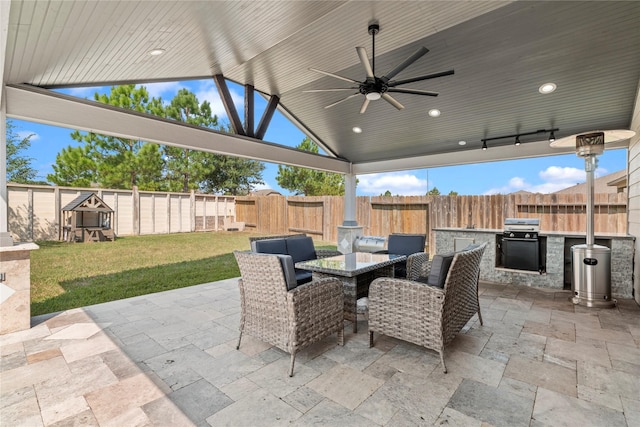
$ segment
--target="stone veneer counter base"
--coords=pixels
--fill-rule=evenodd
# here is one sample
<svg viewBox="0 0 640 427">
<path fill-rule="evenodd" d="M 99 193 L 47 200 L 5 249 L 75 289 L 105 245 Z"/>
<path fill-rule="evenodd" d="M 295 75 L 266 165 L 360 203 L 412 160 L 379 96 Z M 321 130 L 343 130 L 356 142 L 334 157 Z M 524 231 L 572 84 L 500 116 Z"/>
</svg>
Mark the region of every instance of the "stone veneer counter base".
<svg viewBox="0 0 640 427">
<path fill-rule="evenodd" d="M 4 276 L 4 280 L 0 282 L 0 335 L 29 329 L 31 320 L 30 311 L 30 251 L 39 248 L 35 243 L 19 243 L 12 246 L 0 246 L 0 271 Z"/>
<path fill-rule="evenodd" d="M 569 240 L 586 238 L 584 233 L 566 232 L 540 232 L 539 237 L 546 240 L 545 272 L 541 273 L 530 271 L 508 269 L 500 267 L 496 242 L 498 237 L 502 235 L 503 230 L 495 229 L 438 228 L 434 230 L 435 240 L 435 250 L 430 254 L 453 252 L 455 238 L 473 239 L 475 243 L 488 243 L 481 264 L 481 280 L 505 284 L 515 284 L 556 289 L 564 289 L 566 269 L 565 244 Z M 611 252 L 611 289 L 613 298 L 631 298 L 633 287 L 633 257 L 635 236 L 611 233 L 596 233 L 596 240 L 609 240 Z"/>
</svg>

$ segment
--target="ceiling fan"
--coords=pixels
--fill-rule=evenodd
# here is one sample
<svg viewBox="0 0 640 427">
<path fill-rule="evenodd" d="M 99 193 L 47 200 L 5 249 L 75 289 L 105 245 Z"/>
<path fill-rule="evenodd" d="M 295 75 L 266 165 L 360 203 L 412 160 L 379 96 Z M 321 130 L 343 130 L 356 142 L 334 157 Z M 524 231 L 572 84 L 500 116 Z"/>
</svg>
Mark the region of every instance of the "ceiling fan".
<svg viewBox="0 0 640 427">
<path fill-rule="evenodd" d="M 368 32 L 372 37 L 372 63 L 370 63 L 365 47 L 356 47 L 358 55 L 366 73 L 366 79 L 362 82 L 332 73 L 309 67 L 309 70 L 355 84 L 348 88 L 337 88 L 308 90 L 302 91 L 307 93 L 349 91 L 357 90 L 356 92 L 344 98 L 325 107 L 330 108 L 347 100 L 364 94 L 365 98 L 360 110 L 361 114 L 365 112 L 370 102 L 382 98 L 400 111 L 405 107 L 390 95 L 390 93 L 401 93 L 428 96 L 438 96 L 437 92 L 397 87 L 404 84 L 450 75 L 454 74 L 454 70 L 447 71 L 401 80 L 390 80 L 429 51 L 426 47 L 421 47 L 413 54 L 381 78 L 375 75 L 375 36 L 380 30 L 379 24 L 375 23 L 368 26 Z"/>
</svg>

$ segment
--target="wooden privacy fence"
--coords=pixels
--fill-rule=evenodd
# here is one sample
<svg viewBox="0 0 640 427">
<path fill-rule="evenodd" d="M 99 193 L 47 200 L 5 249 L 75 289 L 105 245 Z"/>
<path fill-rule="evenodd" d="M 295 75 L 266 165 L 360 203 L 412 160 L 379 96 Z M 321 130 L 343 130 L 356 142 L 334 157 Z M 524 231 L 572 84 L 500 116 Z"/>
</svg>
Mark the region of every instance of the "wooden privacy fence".
<svg viewBox="0 0 640 427">
<path fill-rule="evenodd" d="M 234 221 L 245 222 L 248 230 L 266 234 L 305 233 L 323 241 L 337 242 L 337 226 L 343 223 L 344 199 L 338 196 L 303 197 L 299 196 L 220 196 L 190 193 L 172 193 L 123 190 L 73 188 L 16 184 L 10 183 L 8 187 L 9 229 L 17 241 L 54 240 L 61 238 L 61 208 L 84 191 L 93 191 L 115 211 L 112 227 L 117 235 L 135 235 L 217 230 Z M 586 195 L 574 194 L 511 194 L 486 196 L 429 196 L 357 197 L 356 211 L 358 224 L 363 226 L 365 235 L 386 236 L 395 232 L 428 234 L 428 241 L 432 241 L 434 228 L 454 227 L 459 228 L 472 227 L 502 230 L 505 217 L 540 217 L 542 231 L 586 232 Z M 627 193 L 595 194 L 595 231 L 601 233 L 627 233 Z"/>
<path fill-rule="evenodd" d="M 358 224 L 364 227 L 363 234 L 385 236 L 395 232 L 427 234 L 431 241 L 433 228 L 453 227 L 458 228 L 472 227 L 502 230 L 505 217 L 540 218 L 542 231 L 586 232 L 586 195 L 574 194 L 510 194 L 485 196 L 407 196 L 385 197 L 357 197 L 356 213 Z M 333 242 L 337 241 L 337 226 L 343 223 L 344 198 L 337 196 L 310 197 L 258 196 L 236 197 L 236 209 L 237 221 L 244 221 L 249 230 L 267 234 L 280 234 L 303 232 L 323 240 Z M 623 193 L 595 195 L 595 232 L 627 233 L 627 195 Z"/>
<path fill-rule="evenodd" d="M 16 241 L 57 240 L 62 238 L 61 208 L 78 196 L 82 192 L 94 192 L 114 210 L 112 227 L 117 236 L 156 234 L 215 230 L 223 229 L 224 225 L 235 221 L 235 206 L 234 197 L 192 193 L 175 193 L 126 190 L 75 188 L 38 185 L 27 185 L 8 183 L 8 202 L 9 230 Z"/>
</svg>

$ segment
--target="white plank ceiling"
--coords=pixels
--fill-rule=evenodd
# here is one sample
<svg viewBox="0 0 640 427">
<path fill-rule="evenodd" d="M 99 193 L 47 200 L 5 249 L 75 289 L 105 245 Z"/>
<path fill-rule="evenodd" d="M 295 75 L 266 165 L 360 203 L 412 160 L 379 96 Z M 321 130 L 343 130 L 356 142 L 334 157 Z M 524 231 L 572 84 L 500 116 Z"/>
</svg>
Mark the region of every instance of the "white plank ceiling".
<svg viewBox="0 0 640 427">
<path fill-rule="evenodd" d="M 595 129 L 629 128 L 640 77 L 640 1 L 520 1 L 421 1 L 50 1 L 30 1 L 11 1 L 4 59 L 4 83 L 14 88 L 6 94 L 8 116 L 115 134 L 118 127 L 88 113 L 81 123 L 53 113 L 63 105 L 61 98 L 38 91 L 38 103 L 28 113 L 26 99 L 33 99 L 23 84 L 44 88 L 103 85 L 208 78 L 218 73 L 240 84 L 251 84 L 264 95 L 279 95 L 282 110 L 340 162 L 323 164 L 323 169 L 359 173 L 558 154 L 539 138 L 524 138 L 521 147 L 513 147 L 513 140 L 490 141 L 489 150 L 481 151 L 481 139 L 554 127 L 560 128 L 557 137 Z M 359 113 L 363 98 L 362 94 L 327 110 L 323 107 L 344 97 L 350 92 L 304 93 L 307 89 L 349 87 L 349 83 L 308 71 L 317 68 L 358 80 L 366 78 L 354 47 L 363 45 L 371 56 L 371 38 L 367 32 L 367 25 L 376 19 L 382 28 L 376 39 L 376 75 L 384 74 L 423 45 L 431 51 L 397 76 L 397 80 L 452 69 L 455 75 L 404 85 L 408 88 L 440 92 L 439 97 L 393 94 L 406 108 L 400 112 L 382 100 L 373 101 L 364 115 Z M 234 149 L 213 132 L 193 139 L 178 129 L 157 141 L 234 154 Z M 313 165 L 311 156 L 306 161 L 286 150 L 255 150 L 257 158 L 290 164 Z M 258 142 L 243 138 L 236 155 L 250 156 Z M 126 134 L 143 137 L 148 122 L 133 121 Z M 545 82 L 555 82 L 559 88 L 549 96 L 538 93 L 538 87 Z M 442 116 L 433 119 L 426 114 L 432 107 L 442 110 Z M 164 55 L 150 57 L 149 50 L 162 47 Z M 361 135 L 351 132 L 354 125 L 363 128 Z"/>
</svg>

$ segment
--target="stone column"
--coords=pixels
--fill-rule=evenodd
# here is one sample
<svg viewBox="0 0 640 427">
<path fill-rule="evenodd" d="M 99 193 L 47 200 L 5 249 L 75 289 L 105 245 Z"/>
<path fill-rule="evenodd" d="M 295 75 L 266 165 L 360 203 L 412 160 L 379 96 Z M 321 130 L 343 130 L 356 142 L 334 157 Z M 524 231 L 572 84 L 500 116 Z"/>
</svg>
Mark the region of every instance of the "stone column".
<svg viewBox="0 0 640 427">
<path fill-rule="evenodd" d="M 358 226 L 356 218 L 356 175 L 351 173 L 345 176 L 344 214 L 344 218 L 342 226 L 338 226 L 338 238 L 337 247 L 340 252 L 345 254 L 354 252 L 353 244 L 358 237 L 362 236 L 363 230 L 363 226 Z"/>
<path fill-rule="evenodd" d="M 23 330 L 29 329 L 31 316 L 30 309 L 30 251 L 39 248 L 35 243 L 19 243 L 13 246 L 0 247 L 0 335 Z"/>
</svg>

